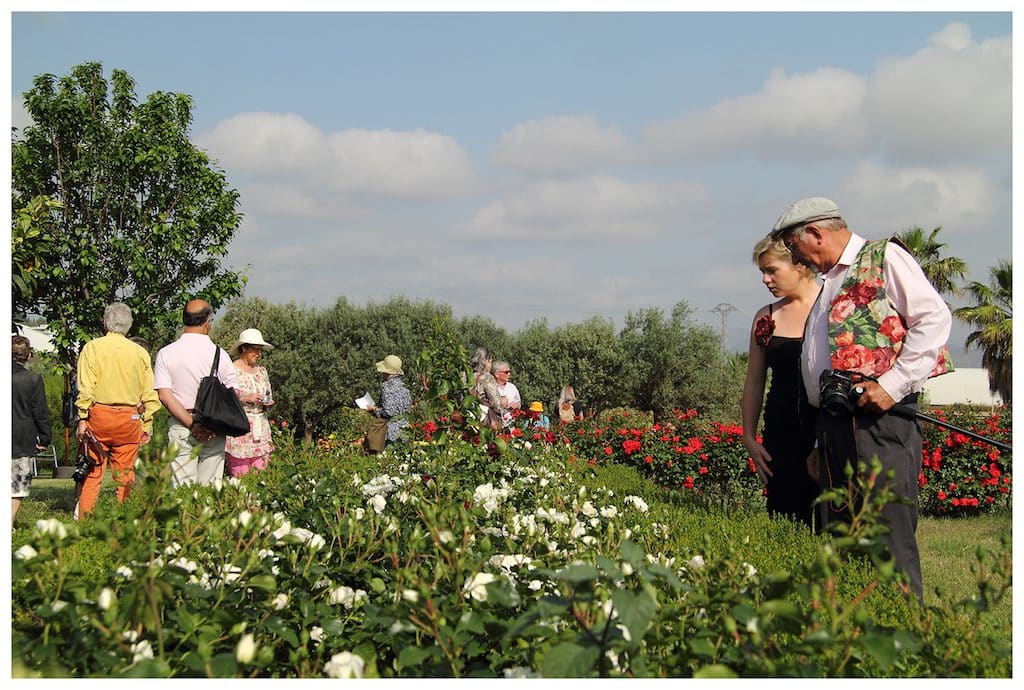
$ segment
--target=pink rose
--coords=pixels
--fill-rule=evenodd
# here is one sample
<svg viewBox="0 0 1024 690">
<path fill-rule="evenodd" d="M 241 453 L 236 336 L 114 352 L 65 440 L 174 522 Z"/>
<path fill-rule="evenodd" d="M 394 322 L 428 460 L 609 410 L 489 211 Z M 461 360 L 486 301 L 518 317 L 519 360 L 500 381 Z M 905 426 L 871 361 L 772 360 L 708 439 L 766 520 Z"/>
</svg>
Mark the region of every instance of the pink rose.
<svg viewBox="0 0 1024 690">
<path fill-rule="evenodd" d="M 835 304 L 828 320 L 832 323 L 839 323 L 845 321 L 855 310 L 857 305 L 851 299 L 845 298 Z"/>
</svg>

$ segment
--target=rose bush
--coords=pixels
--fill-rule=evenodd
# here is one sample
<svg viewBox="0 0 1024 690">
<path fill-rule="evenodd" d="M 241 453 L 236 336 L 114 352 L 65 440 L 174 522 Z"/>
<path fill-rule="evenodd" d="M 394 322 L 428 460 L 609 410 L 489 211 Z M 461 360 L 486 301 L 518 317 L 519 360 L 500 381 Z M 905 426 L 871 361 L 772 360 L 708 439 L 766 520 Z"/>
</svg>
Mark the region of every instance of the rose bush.
<svg viewBox="0 0 1024 690">
<path fill-rule="evenodd" d="M 644 413 L 622 409 L 603 414 L 598 420 L 588 419 L 566 424 L 556 424 L 548 431 L 514 428 L 504 438 L 525 438 L 536 442 L 563 445 L 571 449 L 574 462 L 597 464 L 618 463 L 633 467 L 660 486 L 681 491 L 700 503 L 718 508 L 761 507 L 765 490 L 742 443 L 742 426 L 701 419 L 696 410 L 674 411 L 672 421 L 654 424 Z M 919 477 L 921 513 L 927 515 L 973 515 L 997 509 L 1009 509 L 1011 502 L 1012 457 L 1000 449 L 922 420 L 923 442 L 922 468 Z M 1010 409 L 1004 406 L 987 415 L 963 408 L 929 411 L 932 416 L 1006 444 L 1012 442 Z M 431 426 L 420 434 L 429 440 Z"/>
<path fill-rule="evenodd" d="M 669 491 L 621 495 L 592 479 L 601 449 L 608 447 L 644 467 L 648 450 L 687 467 L 681 485 L 693 494 L 708 490 L 701 477 L 744 466 L 731 454 L 739 430 L 726 425 L 701 438 L 696 413 L 680 413 L 671 425 L 645 429 L 629 425 L 581 426 L 576 438 L 534 438 L 521 431 L 497 436 L 472 421 L 476 400 L 465 396 L 464 355 L 452 340 L 440 339 L 421 360 L 435 421 L 417 427 L 427 439 L 391 446 L 383 455 L 367 457 L 347 447 L 318 448 L 297 443 L 276 426 L 274 459 L 265 470 L 205 487 L 169 488 L 171 453 L 144 457 L 139 488 L 125 504 L 104 503 L 91 520 L 72 524 L 43 519 L 12 556 L 12 653 L 16 675 L 95 677 L 409 677 L 1010 676 L 1010 642 L 986 626 L 984 611 L 1007 594 L 1011 572 L 1008 540 L 998 554 L 981 553 L 976 597 L 922 608 L 902 594 L 879 538 L 878 503 L 889 498 L 874 468 L 860 488 L 876 500 L 865 501 L 846 531 L 828 539 L 757 513 L 680 510 Z M 74 552 L 84 543 L 103 546 L 106 570 L 85 574 Z M 718 456 L 730 469 L 715 469 Z"/>
<path fill-rule="evenodd" d="M 13 647 L 23 672 L 73 676 L 430 677 L 802 675 L 827 676 L 1008 674 L 1009 646 L 994 638 L 968 604 L 942 602 L 942 621 L 900 596 L 880 548 L 871 514 L 857 517 L 848 537 L 821 541 L 805 533 L 802 543 L 774 549 L 774 563 L 757 554 L 747 528 L 730 534 L 728 518 L 681 513 L 672 506 L 585 485 L 568 447 L 513 439 L 495 462 L 485 446 L 459 440 L 444 444 L 414 444 L 347 466 L 313 451 L 285 449 L 265 471 L 209 487 L 168 490 L 162 460 L 153 462 L 137 495 L 113 514 L 75 525 L 43 520 L 12 559 Z M 108 572 L 96 581 L 80 580 L 69 557 L 70 546 L 82 539 L 101 540 L 112 549 Z M 990 558 L 982 588 L 990 602 L 1003 595 L 1010 562 L 1005 554 Z M 785 526 L 764 521 L 757 527 L 760 542 Z M 857 567 L 865 557 L 876 566 Z"/>
</svg>

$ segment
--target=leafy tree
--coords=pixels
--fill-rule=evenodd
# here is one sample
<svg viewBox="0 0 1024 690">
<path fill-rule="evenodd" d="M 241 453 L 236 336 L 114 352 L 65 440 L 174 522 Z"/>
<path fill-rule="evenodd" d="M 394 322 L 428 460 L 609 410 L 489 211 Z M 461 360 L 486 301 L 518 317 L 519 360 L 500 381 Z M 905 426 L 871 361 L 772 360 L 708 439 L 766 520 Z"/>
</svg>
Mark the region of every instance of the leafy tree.
<svg viewBox="0 0 1024 690">
<path fill-rule="evenodd" d="M 1012 261 L 1000 260 L 996 267 L 990 267 L 990 277 L 989 286 L 974 280 L 967 285 L 965 291 L 974 301 L 974 306 L 967 306 L 956 309 L 953 315 L 978 329 L 967 335 L 966 344 L 969 349 L 973 344 L 982 350 L 982 364 L 988 372 L 990 389 L 1000 395 L 1005 403 L 1011 404 L 1012 397 Z"/>
<path fill-rule="evenodd" d="M 12 219 L 11 246 L 12 300 L 12 313 L 24 317 L 35 304 L 38 291 L 39 277 L 46 267 L 45 259 L 53 253 L 50 246 L 53 241 L 54 212 L 60 208 L 59 202 L 46 196 L 36 196 L 14 212 Z"/>
<path fill-rule="evenodd" d="M 692 321 L 693 311 L 684 300 L 674 306 L 670 317 L 666 319 L 662 310 L 650 308 L 628 313 L 620 337 L 627 364 L 623 384 L 629 386 L 633 407 L 654 412 L 655 419 L 665 419 L 673 409 L 697 408 L 719 414 L 731 400 L 727 399 L 725 358 L 718 335 L 709 327 L 695 325 Z"/>
<path fill-rule="evenodd" d="M 631 400 L 627 397 L 621 382 L 625 363 L 625 356 L 618 340 L 614 324 L 609 320 L 598 316 L 578 324 L 569 324 L 556 328 L 553 334 L 557 354 L 553 374 L 556 378 L 547 382 L 544 390 L 554 390 L 555 398 L 563 385 L 571 384 L 587 413 L 597 413 L 606 408 L 630 404 Z"/>
<path fill-rule="evenodd" d="M 192 99 L 186 95 L 156 91 L 138 104 L 133 80 L 124 70 L 114 70 L 108 85 L 99 62 L 87 62 L 73 68 L 68 76 L 38 75 L 24 97 L 24 106 L 34 122 L 12 140 L 12 204 L 16 225 L 42 196 L 60 204 L 48 207 L 54 218 L 48 232 L 22 236 L 23 248 L 38 259 L 38 272 L 18 306 L 46 318 L 61 360 L 69 364 L 84 342 L 99 333 L 104 306 L 115 300 L 127 303 L 133 310 L 136 334 L 153 341 L 178 321 L 183 305 L 192 296 L 204 297 L 215 307 L 242 292 L 244 276 L 220 266 L 239 224 L 238 195 L 206 155 L 189 141 L 188 132 L 192 117 Z"/>
<path fill-rule="evenodd" d="M 534 399 L 543 402 L 547 411 L 551 412 L 560 390 L 559 377 L 561 369 L 559 340 L 549 327 L 546 319 L 542 318 L 528 323 L 516 333 L 505 350 L 500 352 L 497 356 L 508 361 L 511 365 L 513 373 L 512 381 L 520 391 L 525 409 Z"/>
<path fill-rule="evenodd" d="M 509 347 L 510 337 L 506 330 L 495 324 L 488 316 L 474 315 L 456 320 L 453 326 L 470 357 L 477 347 L 487 347 L 498 358 L 510 358 Z"/>
<path fill-rule="evenodd" d="M 935 227 L 927 237 L 922 228 L 915 226 L 897 234 L 897 238 L 904 244 L 920 265 L 925 275 L 939 293 L 955 296 L 962 292 L 957 285 L 957 280 L 963 280 L 967 274 L 967 265 L 962 259 L 952 256 L 943 256 L 947 244 L 938 242 L 936 238 L 942 227 Z"/>
</svg>

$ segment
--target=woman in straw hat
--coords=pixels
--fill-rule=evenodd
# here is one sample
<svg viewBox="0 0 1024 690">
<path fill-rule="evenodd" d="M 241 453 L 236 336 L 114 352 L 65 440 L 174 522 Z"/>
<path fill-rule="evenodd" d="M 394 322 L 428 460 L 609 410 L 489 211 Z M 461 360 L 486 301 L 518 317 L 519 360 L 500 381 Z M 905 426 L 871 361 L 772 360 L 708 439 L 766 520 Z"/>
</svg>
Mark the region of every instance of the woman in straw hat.
<svg viewBox="0 0 1024 690">
<path fill-rule="evenodd" d="M 402 439 L 402 430 L 409 426 L 407 415 L 412 405 L 411 395 L 403 380 L 404 372 L 402 368 L 402 361 L 398 356 L 388 354 L 383 360 L 376 363 L 375 367 L 381 378 L 380 406 L 370 406 L 370 411 L 387 420 L 387 427 L 385 447 Z"/>
<path fill-rule="evenodd" d="M 227 437 L 225 448 L 225 469 L 229 476 L 238 477 L 251 471 L 263 469 L 269 461 L 272 448 L 269 422 L 266 417 L 266 409 L 274 404 L 269 377 L 265 367 L 258 364 L 264 351 L 271 351 L 274 347 L 266 342 L 258 329 L 252 328 L 243 331 L 230 351 L 237 374 L 237 392 L 250 423 L 250 432 L 242 437 Z"/>
</svg>

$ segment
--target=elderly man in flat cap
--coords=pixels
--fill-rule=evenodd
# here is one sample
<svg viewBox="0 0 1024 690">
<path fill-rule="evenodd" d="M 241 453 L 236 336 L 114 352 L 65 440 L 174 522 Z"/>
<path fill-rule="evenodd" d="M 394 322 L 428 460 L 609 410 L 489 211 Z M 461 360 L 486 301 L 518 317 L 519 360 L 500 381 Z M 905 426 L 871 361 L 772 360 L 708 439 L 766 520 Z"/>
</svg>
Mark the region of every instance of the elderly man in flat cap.
<svg viewBox="0 0 1024 690">
<path fill-rule="evenodd" d="M 770 237 L 783 240 L 795 258 L 817 269 L 824 280 L 823 288 L 806 321 L 801 361 L 803 379 L 810 404 L 818 409 L 817 447 L 808 459 L 808 468 L 823 489 L 846 484 L 844 469 L 847 464 L 868 463 L 877 454 L 885 470 L 896 473 L 889 487 L 912 504 L 888 503 L 882 510 L 891 530 L 885 541 L 898 569 L 905 574 L 918 599 L 923 601 L 919 554 L 916 539 L 918 484 L 922 455 L 922 436 L 915 417 L 918 396 L 927 378 L 949 372 L 953 367 L 945 345 L 951 329 L 951 312 L 909 252 L 895 239 L 869 241 L 849 230 L 835 202 L 820 196 L 794 202 L 777 220 Z M 822 505 L 824 524 L 848 517 L 846 506 Z"/>
</svg>

